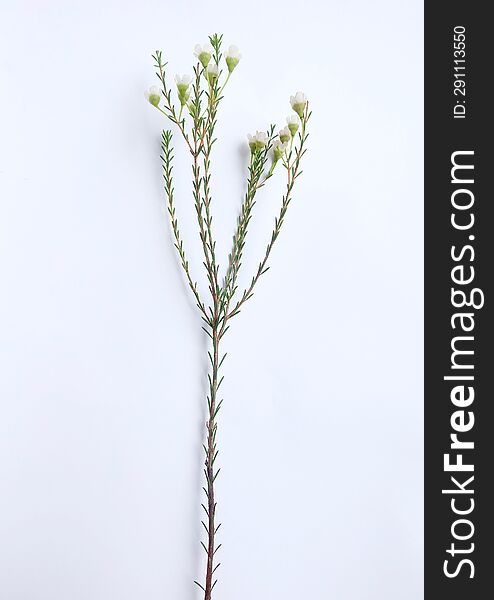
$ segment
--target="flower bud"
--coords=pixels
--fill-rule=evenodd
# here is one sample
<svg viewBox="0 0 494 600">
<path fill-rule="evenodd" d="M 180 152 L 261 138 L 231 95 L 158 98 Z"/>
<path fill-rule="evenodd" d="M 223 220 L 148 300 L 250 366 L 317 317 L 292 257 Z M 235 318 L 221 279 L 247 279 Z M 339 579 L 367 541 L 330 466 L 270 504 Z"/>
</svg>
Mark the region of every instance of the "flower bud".
<svg viewBox="0 0 494 600">
<path fill-rule="evenodd" d="M 161 99 L 162 93 L 159 87 L 155 86 L 151 86 L 144 94 L 145 98 L 154 106 L 157 107 L 159 104 Z"/>
<path fill-rule="evenodd" d="M 219 75 L 219 70 L 218 65 L 214 64 L 208 64 L 206 70 L 206 77 L 209 83 L 212 85 Z"/>
<path fill-rule="evenodd" d="M 195 56 L 198 58 L 204 68 L 206 68 L 211 59 L 212 55 L 214 51 L 211 45 L 207 43 L 202 46 L 199 44 L 196 45 L 194 51 Z"/>
<path fill-rule="evenodd" d="M 292 136 L 291 132 L 288 126 L 287 126 L 280 130 L 279 135 L 280 140 L 282 143 L 286 143 L 290 141 Z"/>
<path fill-rule="evenodd" d="M 180 76 L 176 74 L 175 78 L 178 94 L 179 100 L 182 106 L 186 104 L 188 100 L 190 95 L 190 91 L 189 87 L 191 82 L 191 77 L 187 75 Z"/>
<path fill-rule="evenodd" d="M 305 94 L 301 92 L 297 92 L 295 95 L 290 97 L 290 103 L 294 111 L 298 114 L 300 118 L 303 118 L 304 113 L 307 100 Z"/>
<path fill-rule="evenodd" d="M 274 163 L 277 163 L 282 156 L 287 146 L 287 142 L 282 142 L 280 137 L 280 139 L 276 140 L 273 145 L 273 159 Z"/>
<path fill-rule="evenodd" d="M 287 123 L 287 126 L 290 132 L 292 137 L 294 137 L 299 127 L 300 121 L 298 116 L 296 115 L 291 115 L 286 118 Z"/>
<path fill-rule="evenodd" d="M 188 111 L 192 118 L 195 118 L 196 114 L 196 106 L 193 102 L 189 100 L 186 104 Z"/>
<path fill-rule="evenodd" d="M 229 73 L 231 73 L 238 63 L 241 57 L 238 47 L 234 45 L 231 45 L 228 50 L 225 56 L 225 61 L 226 61 Z"/>
<path fill-rule="evenodd" d="M 267 135 L 265 132 L 261 132 L 257 131 L 255 135 L 248 135 L 248 142 L 252 153 L 258 152 L 266 147 L 267 143 Z"/>
</svg>

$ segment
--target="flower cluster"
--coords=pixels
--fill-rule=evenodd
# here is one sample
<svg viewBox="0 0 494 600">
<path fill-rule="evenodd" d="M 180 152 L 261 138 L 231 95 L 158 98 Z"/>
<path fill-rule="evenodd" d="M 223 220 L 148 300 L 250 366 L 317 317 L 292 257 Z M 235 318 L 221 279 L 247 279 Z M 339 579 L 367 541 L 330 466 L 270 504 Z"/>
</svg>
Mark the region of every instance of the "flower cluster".
<svg viewBox="0 0 494 600">
<path fill-rule="evenodd" d="M 296 114 L 289 115 L 286 120 L 287 124 L 284 128 L 279 131 L 278 136 L 274 141 L 272 145 L 272 162 L 269 174 L 271 176 L 278 161 L 286 155 L 290 143 L 290 150 L 294 138 L 300 126 L 301 119 L 304 118 L 307 102 L 305 94 L 299 91 L 295 95 L 290 97 L 290 103 Z M 248 142 L 252 155 L 265 148 L 267 143 L 267 138 L 266 134 L 258 131 L 255 135 L 248 135 Z"/>
<path fill-rule="evenodd" d="M 269 142 L 272 150 L 272 164 L 268 176 L 272 175 L 275 166 L 282 158 L 286 167 L 288 154 L 292 147 L 294 138 L 298 131 L 306 110 L 307 98 L 303 92 L 299 91 L 294 95 L 290 97 L 290 105 L 295 113 L 288 116 L 286 120 L 287 125 L 280 130 L 276 139 Z M 204 76 L 209 85 L 210 89 L 214 87 L 221 74 L 219 64 L 219 53 L 214 50 L 215 39 L 211 38 L 211 43 L 197 44 L 194 49 L 194 54 L 202 67 Z M 175 80 L 180 107 L 179 121 L 181 118 L 183 106 L 188 106 L 190 114 L 194 117 L 193 104 L 189 102 L 191 91 L 192 78 L 188 75 L 175 75 Z M 224 56 L 228 71 L 227 78 L 220 90 L 218 95 L 220 95 L 231 74 L 241 59 L 241 55 L 237 46 L 231 44 Z M 248 135 L 248 144 L 253 155 L 265 149 L 268 144 L 268 137 L 266 133 L 258 131 L 253 135 Z M 161 110 L 159 105 L 164 94 L 157 86 L 153 86 L 144 94 L 148 101 L 154 106 Z"/>
<path fill-rule="evenodd" d="M 194 54 L 202 65 L 209 79 L 209 73 L 213 73 L 213 75 L 218 76 L 218 72 L 219 68 L 218 65 L 211 65 L 209 64 L 214 53 L 214 50 L 211 44 L 207 43 L 202 46 L 199 44 L 195 45 Z M 231 45 L 225 55 L 225 60 L 229 73 L 231 73 L 240 61 L 241 55 L 237 46 Z"/>
<path fill-rule="evenodd" d="M 214 55 L 214 48 L 209 42 L 203 45 L 197 44 L 194 49 L 194 54 L 203 68 L 204 75 L 210 86 L 213 86 L 220 75 L 220 69 L 217 62 L 211 62 Z M 175 79 L 179 101 L 182 108 L 187 105 L 190 97 L 190 87 L 193 79 L 187 74 L 181 76 L 177 74 Z M 225 61 L 227 66 L 228 72 L 227 80 L 241 59 L 241 55 L 237 46 L 231 45 L 225 55 Z M 154 106 L 158 108 L 162 97 L 162 92 L 157 86 L 153 86 L 145 92 L 145 98 Z"/>
</svg>

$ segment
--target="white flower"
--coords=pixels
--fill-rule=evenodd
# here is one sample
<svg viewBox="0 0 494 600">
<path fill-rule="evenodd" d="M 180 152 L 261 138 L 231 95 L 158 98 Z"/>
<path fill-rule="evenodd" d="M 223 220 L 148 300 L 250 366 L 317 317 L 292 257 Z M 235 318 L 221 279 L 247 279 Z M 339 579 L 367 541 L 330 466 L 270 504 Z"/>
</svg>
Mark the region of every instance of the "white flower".
<svg viewBox="0 0 494 600">
<path fill-rule="evenodd" d="M 155 86 L 151 86 L 144 94 L 145 98 L 154 106 L 156 107 L 159 105 L 162 95 L 161 89 L 159 87 Z"/>
<path fill-rule="evenodd" d="M 278 135 L 282 143 L 285 143 L 291 140 L 292 135 L 288 125 L 281 130 L 280 131 Z"/>
<path fill-rule="evenodd" d="M 292 115 L 287 116 L 286 121 L 288 125 L 292 124 L 299 125 L 300 121 L 299 117 L 296 115 L 290 114 Z"/>
<path fill-rule="evenodd" d="M 190 96 L 190 92 L 189 87 L 192 80 L 190 76 L 185 74 L 181 76 L 177 74 L 175 77 L 175 81 L 177 86 L 178 96 L 182 106 L 186 103 Z"/>
<path fill-rule="evenodd" d="M 195 55 L 199 60 L 205 69 L 209 62 L 214 51 L 213 47 L 208 42 L 202 46 L 199 44 L 196 45 L 194 51 Z"/>
<path fill-rule="evenodd" d="M 228 71 L 231 73 L 238 63 L 241 58 L 241 55 L 237 46 L 231 44 L 225 56 L 225 59 L 228 67 Z"/>
<path fill-rule="evenodd" d="M 274 142 L 273 147 L 273 156 L 274 162 L 277 162 L 282 156 L 287 146 L 287 142 L 284 142 L 280 139 L 278 139 Z"/>
<path fill-rule="evenodd" d="M 185 74 L 181 76 L 177 74 L 175 77 L 175 79 L 177 86 L 184 86 L 188 87 L 190 84 L 192 80 L 191 76 Z"/>
<path fill-rule="evenodd" d="M 248 134 L 248 141 L 251 151 L 253 152 L 261 150 L 266 147 L 267 141 L 268 141 L 267 134 L 264 132 L 257 131 L 256 134 L 252 135 Z"/>
<path fill-rule="evenodd" d="M 295 95 L 290 97 L 290 103 L 293 109 L 302 119 L 307 101 L 305 94 L 299 91 Z"/>
<path fill-rule="evenodd" d="M 209 82 L 213 83 L 214 80 L 218 78 L 219 74 L 219 66 L 214 63 L 212 64 L 208 64 L 206 70 L 206 76 Z"/>
<path fill-rule="evenodd" d="M 286 120 L 288 125 L 288 129 L 289 129 L 292 136 L 293 137 L 294 137 L 298 129 L 300 124 L 300 120 L 298 116 L 296 115 L 289 115 Z"/>
<path fill-rule="evenodd" d="M 271 166 L 267 176 L 267 178 L 271 177 L 278 162 L 283 156 L 288 144 L 287 142 L 282 142 L 281 139 L 277 139 L 272 146 L 273 153 Z"/>
</svg>

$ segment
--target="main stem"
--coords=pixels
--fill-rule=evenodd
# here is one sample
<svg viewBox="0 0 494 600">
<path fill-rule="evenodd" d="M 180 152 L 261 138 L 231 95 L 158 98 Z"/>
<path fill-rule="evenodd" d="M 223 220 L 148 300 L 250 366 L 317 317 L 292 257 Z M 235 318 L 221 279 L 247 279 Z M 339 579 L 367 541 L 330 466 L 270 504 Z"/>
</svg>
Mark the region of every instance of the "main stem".
<svg viewBox="0 0 494 600">
<path fill-rule="evenodd" d="M 210 388 L 209 417 L 207 423 L 207 445 L 205 471 L 207 484 L 208 518 L 208 526 L 207 563 L 204 600 L 211 600 L 212 592 L 214 585 L 213 578 L 213 574 L 215 570 L 214 564 L 216 524 L 215 523 L 215 514 L 216 506 L 214 488 L 215 475 L 214 470 L 214 462 L 216 455 L 216 432 L 217 428 L 216 419 L 216 398 L 218 387 L 219 353 L 219 340 L 220 340 L 218 323 L 214 323 L 212 329 L 212 342 L 213 346 L 212 363 L 212 370 Z"/>
<path fill-rule="evenodd" d="M 214 566 L 214 559 L 215 553 L 219 546 L 215 548 L 215 536 L 217 529 L 215 518 L 216 505 L 214 487 L 214 483 L 218 473 L 214 466 L 217 454 L 216 441 L 216 416 L 219 406 L 217 402 L 217 393 L 219 386 L 218 373 L 220 365 L 219 356 L 219 344 L 223 331 L 220 322 L 221 303 L 219 295 L 218 276 L 218 269 L 215 253 L 215 243 L 211 229 L 209 178 L 210 154 L 215 123 L 216 107 L 216 82 L 213 87 L 210 82 L 209 89 L 209 98 L 207 123 L 205 124 L 201 144 L 204 158 L 203 195 L 203 204 L 205 211 L 206 235 L 203 241 L 206 266 L 210 282 L 210 287 L 213 303 L 213 314 L 210 322 L 213 350 L 211 358 L 212 370 L 210 378 L 209 411 L 207 425 L 207 441 L 205 467 L 207 502 L 207 510 L 208 524 L 206 528 L 208 538 L 206 551 L 207 557 L 206 578 L 204 588 L 204 600 L 211 600 L 213 588 L 216 582 L 212 580 L 214 573 L 219 565 Z"/>
</svg>

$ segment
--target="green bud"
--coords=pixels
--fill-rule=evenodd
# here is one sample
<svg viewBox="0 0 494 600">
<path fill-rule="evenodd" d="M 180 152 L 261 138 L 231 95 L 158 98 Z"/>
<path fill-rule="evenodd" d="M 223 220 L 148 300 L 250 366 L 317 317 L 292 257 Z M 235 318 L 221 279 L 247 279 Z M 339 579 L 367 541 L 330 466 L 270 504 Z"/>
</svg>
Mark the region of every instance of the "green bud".
<svg viewBox="0 0 494 600">
<path fill-rule="evenodd" d="M 186 104 L 190 96 L 189 86 L 185 85 L 179 85 L 177 86 L 178 90 L 178 94 L 179 100 L 182 106 Z"/>
<path fill-rule="evenodd" d="M 277 163 L 282 157 L 287 145 L 286 142 L 282 142 L 281 138 L 274 142 L 273 147 L 273 159 L 274 163 Z"/>
<path fill-rule="evenodd" d="M 196 108 L 194 104 L 191 102 L 190 102 L 186 104 L 190 115 L 194 118 L 196 112 Z"/>
<path fill-rule="evenodd" d="M 289 124 L 288 127 L 291 133 L 292 137 L 294 137 L 299 127 L 299 125 L 295 123 L 296 124 Z"/>
<path fill-rule="evenodd" d="M 219 73 L 219 69 L 217 65 L 215 64 L 211 64 L 207 67 L 205 75 L 208 81 L 211 85 L 215 82 L 214 81 L 218 79 Z"/>
<path fill-rule="evenodd" d="M 297 103 L 293 105 L 293 110 L 297 113 L 300 118 L 303 118 L 305 107 L 305 103 Z"/>
<path fill-rule="evenodd" d="M 189 87 L 191 82 L 190 76 L 186 75 L 181 76 L 176 74 L 175 79 L 178 95 L 178 97 L 182 107 L 187 103 L 190 95 L 190 91 Z"/>
<path fill-rule="evenodd" d="M 231 45 L 225 55 L 225 60 L 230 74 L 232 72 L 239 62 L 241 55 L 237 46 Z"/>
<path fill-rule="evenodd" d="M 267 135 L 263 132 L 257 131 L 255 135 L 248 135 L 248 142 L 252 153 L 258 152 L 262 150 L 266 147 L 267 141 Z"/>
<path fill-rule="evenodd" d="M 303 92 L 297 92 L 295 95 L 290 97 L 290 103 L 293 109 L 298 115 L 301 119 L 303 118 L 307 102 L 307 98 Z"/>
<path fill-rule="evenodd" d="M 197 58 L 204 68 L 205 69 L 209 63 L 211 59 L 214 50 L 211 44 L 207 43 L 203 45 L 198 44 L 195 46 L 194 53 Z"/>
<path fill-rule="evenodd" d="M 279 132 L 279 136 L 280 140 L 282 143 L 286 143 L 290 141 L 292 137 L 292 134 L 289 128 L 290 127 L 285 127 Z"/>
<path fill-rule="evenodd" d="M 199 53 L 198 58 L 204 68 L 206 68 L 209 63 L 211 59 L 211 54 L 207 52 L 204 51 Z"/>
<path fill-rule="evenodd" d="M 239 59 L 238 58 L 230 57 L 227 56 L 226 59 L 225 58 L 227 64 L 228 70 L 231 73 L 237 65 L 239 63 Z"/>
<path fill-rule="evenodd" d="M 161 98 L 161 92 L 160 88 L 156 86 L 152 86 L 144 93 L 145 97 L 149 102 L 151 104 L 156 107 L 159 105 Z"/>
<path fill-rule="evenodd" d="M 274 148 L 273 153 L 273 157 L 275 162 L 279 162 L 277 161 L 282 157 L 283 153 L 283 151 L 282 150 L 278 148 Z"/>
<path fill-rule="evenodd" d="M 178 95 L 179 99 L 179 100 L 182 106 L 183 106 L 188 103 L 186 102 L 188 101 L 190 96 L 190 93 L 187 89 L 187 91 L 181 94 L 180 91 Z"/>
</svg>

